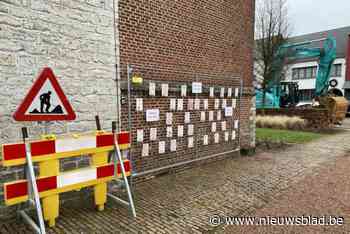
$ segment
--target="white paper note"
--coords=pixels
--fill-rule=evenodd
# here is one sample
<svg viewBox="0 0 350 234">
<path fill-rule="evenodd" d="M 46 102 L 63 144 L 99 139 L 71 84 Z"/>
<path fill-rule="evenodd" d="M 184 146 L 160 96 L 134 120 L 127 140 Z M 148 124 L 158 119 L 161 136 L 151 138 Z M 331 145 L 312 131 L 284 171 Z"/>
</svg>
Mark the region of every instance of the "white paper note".
<svg viewBox="0 0 350 234">
<path fill-rule="evenodd" d="M 194 133 L 194 125 L 188 125 L 188 136 L 192 136 Z"/>
<path fill-rule="evenodd" d="M 207 110 L 208 108 L 208 99 L 204 99 L 203 102 L 204 109 Z"/>
<path fill-rule="evenodd" d="M 222 99 L 225 95 L 225 88 L 223 87 L 221 87 L 220 92 L 220 96 Z"/>
<path fill-rule="evenodd" d="M 202 83 L 198 82 L 193 82 L 192 85 L 192 93 L 194 94 L 198 94 L 202 93 Z"/>
<path fill-rule="evenodd" d="M 222 116 L 221 115 L 221 110 L 217 111 L 217 120 L 220 121 L 221 121 Z"/>
<path fill-rule="evenodd" d="M 232 88 L 228 88 L 227 96 L 230 97 L 232 97 Z"/>
<path fill-rule="evenodd" d="M 228 142 L 229 140 L 229 133 L 227 132 L 225 132 L 225 142 Z"/>
<path fill-rule="evenodd" d="M 157 139 L 157 128 L 150 128 L 150 140 L 152 141 L 156 141 Z"/>
<path fill-rule="evenodd" d="M 237 99 L 232 99 L 232 107 L 235 108 L 236 108 L 237 104 Z"/>
<path fill-rule="evenodd" d="M 172 139 L 174 140 L 171 140 L 170 149 L 171 152 L 175 152 L 177 149 L 177 143 L 176 139 Z"/>
<path fill-rule="evenodd" d="M 137 142 L 143 142 L 144 136 L 144 130 L 142 129 L 138 129 L 137 132 Z"/>
<path fill-rule="evenodd" d="M 173 130 L 172 127 L 167 127 L 166 132 L 167 132 L 166 137 L 168 138 L 172 138 L 173 134 Z"/>
<path fill-rule="evenodd" d="M 233 108 L 231 107 L 226 107 L 225 110 L 225 117 L 228 117 L 233 116 Z"/>
<path fill-rule="evenodd" d="M 203 138 L 203 145 L 208 145 L 208 135 L 204 135 Z"/>
<path fill-rule="evenodd" d="M 159 144 L 159 154 L 164 154 L 165 152 L 165 141 L 160 141 Z"/>
<path fill-rule="evenodd" d="M 154 83 L 149 83 L 149 96 L 155 96 L 156 92 L 156 84 Z"/>
<path fill-rule="evenodd" d="M 173 113 L 166 113 L 166 125 L 172 125 L 173 119 Z"/>
<path fill-rule="evenodd" d="M 226 108 L 227 106 L 227 101 L 228 100 L 224 99 L 222 101 L 222 109 Z"/>
<path fill-rule="evenodd" d="M 149 122 L 154 122 L 159 121 L 160 117 L 159 116 L 159 109 L 148 109 L 150 110 L 146 110 L 146 121 Z"/>
<path fill-rule="evenodd" d="M 190 112 L 185 112 L 185 115 L 184 122 L 187 124 L 191 122 L 190 117 Z"/>
<path fill-rule="evenodd" d="M 219 139 L 220 137 L 219 133 L 215 133 L 217 134 L 214 134 L 214 143 L 217 144 L 219 143 Z"/>
<path fill-rule="evenodd" d="M 183 125 L 179 125 L 178 128 L 177 132 L 178 136 L 179 137 L 183 137 L 184 133 L 184 126 Z"/>
<path fill-rule="evenodd" d="M 202 111 L 204 112 L 201 112 L 200 120 L 201 122 L 205 122 L 206 120 L 206 112 Z"/>
<path fill-rule="evenodd" d="M 181 88 L 181 95 L 182 97 L 186 97 L 187 95 L 187 85 L 182 85 Z"/>
<path fill-rule="evenodd" d="M 239 88 L 235 88 L 235 97 L 237 98 L 239 95 Z"/>
<path fill-rule="evenodd" d="M 136 111 L 139 112 L 143 111 L 143 99 L 141 98 L 136 98 Z"/>
<path fill-rule="evenodd" d="M 213 111 L 209 111 L 209 121 L 213 121 L 214 119 L 214 112 Z"/>
<path fill-rule="evenodd" d="M 193 137 L 189 137 L 188 140 L 188 148 L 193 148 L 194 146 L 194 138 Z"/>
<path fill-rule="evenodd" d="M 236 120 L 234 122 L 234 128 L 237 129 L 239 128 L 239 122 L 240 121 Z"/>
<path fill-rule="evenodd" d="M 236 138 L 236 131 L 233 130 L 232 133 L 231 140 L 235 140 Z"/>
<path fill-rule="evenodd" d="M 162 84 L 161 87 L 162 96 L 164 97 L 168 97 L 169 85 L 167 84 Z"/>
<path fill-rule="evenodd" d="M 192 99 L 188 99 L 187 110 L 193 110 L 194 104 L 194 100 Z"/>
<path fill-rule="evenodd" d="M 149 144 L 143 144 L 142 149 L 142 156 L 144 157 L 149 156 Z"/>
<path fill-rule="evenodd" d="M 214 109 L 219 109 L 220 101 L 219 99 L 215 99 L 214 105 Z"/>
<path fill-rule="evenodd" d="M 177 99 L 177 110 L 179 111 L 183 111 L 183 101 L 185 100 L 181 99 Z"/>
<path fill-rule="evenodd" d="M 196 110 L 200 110 L 200 99 L 195 99 L 194 109 Z"/>
<path fill-rule="evenodd" d="M 214 87 L 210 87 L 210 97 L 214 97 Z"/>
<path fill-rule="evenodd" d="M 216 122 L 213 122 L 211 126 L 211 132 L 214 132 L 212 133 L 216 132 Z"/>
<path fill-rule="evenodd" d="M 226 131 L 226 121 L 222 121 L 224 122 L 221 122 L 221 129 L 222 131 Z"/>
<path fill-rule="evenodd" d="M 176 99 L 172 99 L 174 98 L 170 99 L 170 110 L 176 110 Z"/>
</svg>

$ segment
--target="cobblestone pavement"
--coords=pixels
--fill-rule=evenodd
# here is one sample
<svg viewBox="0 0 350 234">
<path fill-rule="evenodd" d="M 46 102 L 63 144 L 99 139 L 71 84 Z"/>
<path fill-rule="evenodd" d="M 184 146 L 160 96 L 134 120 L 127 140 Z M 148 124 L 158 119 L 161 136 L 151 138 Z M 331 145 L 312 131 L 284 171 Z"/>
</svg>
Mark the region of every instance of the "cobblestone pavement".
<svg viewBox="0 0 350 234">
<path fill-rule="evenodd" d="M 79 202 L 67 202 L 61 209 L 61 214 L 55 228 L 49 229 L 47 233 L 206 233 L 223 232 L 223 227 L 212 227 L 208 221 L 210 216 L 217 214 L 235 216 L 252 215 L 257 209 L 261 208 L 278 197 L 294 184 L 303 180 L 306 176 L 315 175 L 318 169 L 326 164 L 335 164 L 336 160 L 350 152 L 350 131 L 345 131 L 307 144 L 294 146 L 269 152 L 262 152 L 253 157 L 240 157 L 221 161 L 178 173 L 166 175 L 137 185 L 135 189 L 135 200 L 138 216 L 135 220 L 131 219 L 125 208 L 113 203 L 108 203 L 104 212 L 95 212 L 90 199 L 83 199 Z M 0 233 L 29 233 L 29 228 L 18 220 L 14 220 L 0 225 Z"/>
</svg>

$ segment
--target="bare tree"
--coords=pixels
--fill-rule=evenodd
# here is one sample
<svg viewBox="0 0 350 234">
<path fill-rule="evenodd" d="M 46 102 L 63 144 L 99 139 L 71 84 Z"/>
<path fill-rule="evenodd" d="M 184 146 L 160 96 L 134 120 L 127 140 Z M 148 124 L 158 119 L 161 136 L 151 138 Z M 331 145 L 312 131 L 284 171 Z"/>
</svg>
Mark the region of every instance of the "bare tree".
<svg viewBox="0 0 350 234">
<path fill-rule="evenodd" d="M 263 90 L 263 103 L 265 103 L 265 94 L 269 84 L 271 83 L 278 82 L 282 77 L 282 70 L 277 68 L 282 64 L 276 64 L 281 62 L 278 58 L 278 50 L 282 44 L 286 43 L 289 36 L 291 28 L 289 22 L 287 8 L 287 0 L 256 0 L 256 16 L 255 33 L 256 37 L 255 60 L 255 74 L 256 80 L 261 86 Z"/>
</svg>

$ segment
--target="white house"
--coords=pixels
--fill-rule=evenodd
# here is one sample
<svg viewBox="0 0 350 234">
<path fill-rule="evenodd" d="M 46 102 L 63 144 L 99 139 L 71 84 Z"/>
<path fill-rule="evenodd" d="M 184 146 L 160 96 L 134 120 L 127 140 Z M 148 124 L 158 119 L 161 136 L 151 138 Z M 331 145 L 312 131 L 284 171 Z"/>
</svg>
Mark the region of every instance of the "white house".
<svg viewBox="0 0 350 234">
<path fill-rule="evenodd" d="M 289 39 L 289 43 L 297 43 L 307 41 L 315 40 L 327 37 L 328 35 L 332 35 L 336 38 L 337 44 L 337 57 L 333 64 L 330 81 L 333 87 L 330 87 L 335 94 L 345 96 L 349 101 L 350 97 L 350 78 L 347 74 L 347 64 L 349 60 L 347 57 L 347 51 L 349 48 L 349 43 L 350 27 L 344 27 L 332 30 L 309 34 L 293 37 Z M 300 101 L 307 101 L 311 100 L 314 94 L 318 64 L 318 57 L 313 59 L 303 59 L 294 61 L 288 65 L 285 80 L 286 81 L 298 82 L 300 93 Z M 319 42 L 312 46 L 316 47 L 320 47 L 322 43 Z"/>
</svg>

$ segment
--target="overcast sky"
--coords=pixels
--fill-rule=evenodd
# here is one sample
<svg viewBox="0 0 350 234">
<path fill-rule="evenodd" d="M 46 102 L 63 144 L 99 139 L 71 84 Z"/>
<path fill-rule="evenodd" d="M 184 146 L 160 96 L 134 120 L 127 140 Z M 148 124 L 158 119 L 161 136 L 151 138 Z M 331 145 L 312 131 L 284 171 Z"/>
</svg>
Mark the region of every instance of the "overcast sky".
<svg viewBox="0 0 350 234">
<path fill-rule="evenodd" d="M 293 27 L 292 35 L 299 35 L 309 33 L 322 31 L 345 26 L 350 26 L 350 0 L 288 0 L 288 10 L 291 23 Z"/>
</svg>

